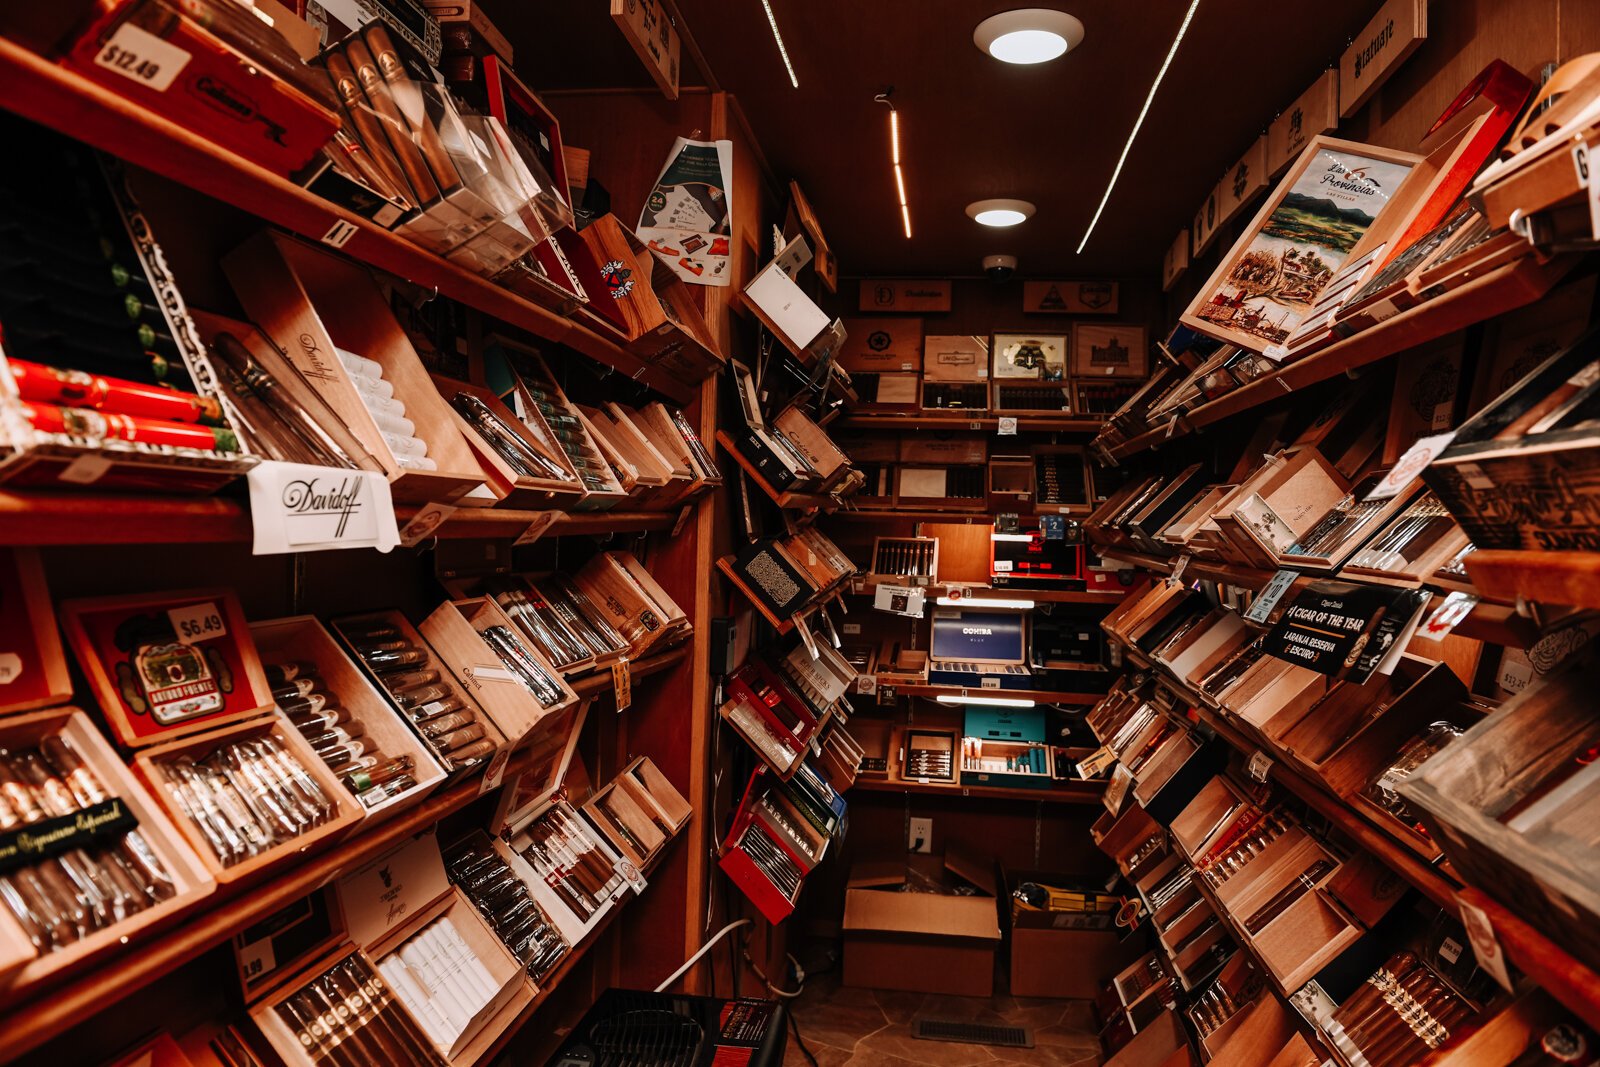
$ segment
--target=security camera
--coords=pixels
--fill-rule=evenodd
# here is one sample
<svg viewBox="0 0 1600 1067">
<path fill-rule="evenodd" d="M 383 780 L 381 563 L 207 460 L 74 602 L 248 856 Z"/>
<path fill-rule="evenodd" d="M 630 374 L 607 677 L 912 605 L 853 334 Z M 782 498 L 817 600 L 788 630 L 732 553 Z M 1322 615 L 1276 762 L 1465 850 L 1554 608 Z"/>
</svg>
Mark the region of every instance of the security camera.
<svg viewBox="0 0 1600 1067">
<path fill-rule="evenodd" d="M 985 257 L 982 262 L 984 272 L 991 281 L 997 284 L 1005 283 L 1015 274 L 1017 267 L 1017 260 L 1015 256 L 1007 255 L 990 255 Z"/>
</svg>

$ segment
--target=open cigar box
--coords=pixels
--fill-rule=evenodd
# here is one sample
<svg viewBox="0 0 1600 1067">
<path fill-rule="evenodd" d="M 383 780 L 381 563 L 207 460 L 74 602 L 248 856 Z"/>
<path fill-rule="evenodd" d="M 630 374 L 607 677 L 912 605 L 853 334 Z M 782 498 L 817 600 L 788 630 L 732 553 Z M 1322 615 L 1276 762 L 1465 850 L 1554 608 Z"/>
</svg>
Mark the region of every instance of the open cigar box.
<svg viewBox="0 0 1600 1067">
<path fill-rule="evenodd" d="M 578 698 L 559 671 L 534 647 L 492 598 L 471 598 L 441 603 L 418 628 L 460 685 L 494 721 L 515 751 L 546 717 L 557 716 L 576 704 Z"/>
<path fill-rule="evenodd" d="M 624 854 L 641 870 L 646 869 L 669 841 L 686 826 L 692 816 L 692 808 L 647 756 L 639 756 L 610 782 L 598 790 L 582 805 L 582 812 L 616 850 Z"/>
<path fill-rule="evenodd" d="M 728 699 L 719 709 L 719 714 L 747 741 L 780 778 L 787 779 L 797 772 L 812 742 L 828 720 L 856 673 L 846 660 L 826 642 L 817 642 L 818 660 L 812 660 L 805 644 L 797 642 L 784 654 L 756 654 L 729 679 Z"/>
<path fill-rule="evenodd" d="M 394 500 L 416 502 L 437 501 L 491 504 L 495 499 L 489 493 L 476 500 L 469 497 L 485 483 L 486 475 L 461 431 L 454 411 L 439 393 L 371 274 L 362 266 L 325 253 L 291 237 L 265 231 L 223 257 L 223 268 L 247 313 L 270 337 L 298 340 L 285 346 L 288 357 L 389 476 Z M 434 469 L 421 469 L 390 446 L 396 435 L 384 431 L 340 355 L 340 349 L 379 364 L 383 381 L 394 387 L 391 399 L 403 405 L 403 417 L 414 424 L 414 438 L 426 445 L 425 459 Z"/>
<path fill-rule="evenodd" d="M 616 631 L 630 642 L 629 658 L 637 659 L 652 651 L 661 651 L 679 644 L 689 636 L 692 626 L 684 612 L 631 552 L 615 551 L 597 554 L 573 576 L 573 583 Z"/>
<path fill-rule="evenodd" d="M 779 413 L 773 421 L 774 425 L 803 456 L 821 479 L 817 492 L 830 493 L 840 487 L 851 471 L 851 459 L 832 440 L 824 429 L 798 407 L 790 406 Z"/>
<path fill-rule="evenodd" d="M 569 505 L 585 496 L 584 485 L 549 425 L 539 418 L 520 419 L 494 392 L 486 387 L 431 374 L 432 383 L 449 406 L 458 430 L 469 444 L 492 492 L 504 507 L 524 510 Z M 515 466 L 506 454 L 516 455 Z"/>
<path fill-rule="evenodd" d="M 1317 448 L 1307 447 L 1276 454 L 1259 467 L 1217 506 L 1212 519 L 1226 543 L 1220 547 L 1226 559 L 1242 565 L 1275 570 L 1291 559 L 1288 551 L 1349 493 L 1349 482 Z"/>
<path fill-rule="evenodd" d="M 792 913 L 806 876 L 823 859 L 831 838 L 817 829 L 775 783 L 766 766 L 756 766 L 719 852 L 718 865 L 770 922 L 780 922 Z"/>
<path fill-rule="evenodd" d="M 296 665 L 295 670 L 310 668 L 303 676 L 315 680 L 310 694 L 278 701 L 280 709 L 293 720 L 308 697 L 320 695 L 328 707 L 342 709 L 360 729 L 358 735 L 365 747 L 362 754 L 383 761 L 404 757 L 411 761 L 410 778 L 416 783 L 400 792 L 371 791 L 356 793 L 370 824 L 421 801 L 444 781 L 448 772 L 408 723 L 384 698 L 319 621 L 308 615 L 252 623 L 249 627 L 264 666 Z M 319 729 L 311 725 L 301 733 Z"/>
<path fill-rule="evenodd" d="M 58 860 L 13 866 L 7 878 L 44 922 L 36 931 L 28 929 L 9 908 L 0 907 L 0 987 L 14 993 L 64 969 L 75 968 L 103 952 L 139 948 L 141 931 L 158 926 L 216 888 L 210 871 L 135 774 L 123 762 L 84 712 L 72 707 L 60 707 L 8 717 L 0 723 L 0 744 L 15 761 L 40 748 L 45 770 L 63 786 L 59 793 L 71 797 L 75 811 L 58 810 L 0 835 L 0 843 L 15 855 L 18 833 L 40 834 L 72 827 L 71 839 L 91 854 L 102 847 L 128 857 L 123 866 L 141 882 L 145 904 L 118 920 L 109 914 L 79 937 L 70 916 L 54 914 L 35 892 L 35 868 Z"/>
<path fill-rule="evenodd" d="M 1190 690 L 1199 690 L 1201 681 L 1255 639 L 1257 635 L 1237 613 L 1218 608 L 1211 611 L 1197 624 L 1156 650 L 1152 658 L 1159 662 Z"/>
<path fill-rule="evenodd" d="M 1268 748 L 1290 727 L 1297 722 L 1326 694 L 1333 683 L 1328 677 L 1304 667 L 1263 655 L 1252 663 L 1228 689 L 1219 695 L 1219 703 L 1225 715 L 1244 733 Z"/>
<path fill-rule="evenodd" d="M 520 716 L 507 723 L 514 736 L 457 681 L 444 653 L 434 649 L 419 631 L 396 609 L 331 620 L 328 625 L 365 675 L 404 719 L 416 725 L 419 736 L 452 775 L 475 766 L 486 766 L 485 775 L 495 779 L 512 751 L 511 736 L 521 737 L 524 724 Z"/>
<path fill-rule="evenodd" d="M 608 623 L 584 594 L 564 575 L 554 574 L 535 580 L 521 574 L 487 577 L 481 584 L 481 593 L 490 596 L 517 627 L 519 632 L 547 661 L 567 678 L 575 678 L 612 665 L 629 654 L 629 642 Z"/>
<path fill-rule="evenodd" d="M 604 408 L 578 405 L 583 426 L 597 444 L 634 506 L 663 510 L 678 493 L 671 488 L 676 471 L 675 467 L 615 404 Z M 614 405 L 618 408 L 618 414 L 610 410 Z"/>
<path fill-rule="evenodd" d="M 1193 499 L 1211 480 L 1201 464 L 1192 464 L 1164 481 L 1156 491 L 1141 499 L 1141 503 L 1124 517 L 1119 516 L 1119 525 L 1137 548 L 1143 551 L 1160 554 L 1165 550 L 1157 538 L 1169 522 L 1188 506 Z"/>
<path fill-rule="evenodd" d="M 1137 884 L 1162 865 L 1170 857 L 1166 829 L 1137 804 L 1116 815 L 1108 812 L 1099 816 L 1091 828 L 1091 834 L 1100 850 L 1107 854 L 1129 880 Z"/>
</svg>

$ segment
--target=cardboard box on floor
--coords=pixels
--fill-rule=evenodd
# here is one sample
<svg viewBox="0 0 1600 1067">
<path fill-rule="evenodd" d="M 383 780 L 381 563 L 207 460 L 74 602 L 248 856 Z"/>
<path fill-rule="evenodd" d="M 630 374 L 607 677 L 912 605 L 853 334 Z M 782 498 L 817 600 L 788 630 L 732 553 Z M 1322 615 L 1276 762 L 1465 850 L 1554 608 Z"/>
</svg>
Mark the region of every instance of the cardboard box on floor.
<svg viewBox="0 0 1600 1067">
<path fill-rule="evenodd" d="M 1126 932 L 1118 928 L 1094 929 L 1070 925 L 1086 917 L 1079 913 L 1016 910 L 1010 905 L 1011 893 L 1020 882 L 1029 881 L 1065 888 L 1086 881 L 1069 875 L 1038 871 L 1004 870 L 1005 910 L 1008 916 L 1010 992 L 1014 996 L 1093 1000 L 1113 977 L 1136 959 L 1144 949 L 1121 936 Z"/>
<path fill-rule="evenodd" d="M 851 865 L 844 910 L 844 983 L 849 986 L 979 997 L 992 996 L 995 958 L 1001 939 L 992 861 L 977 860 L 950 849 L 942 856 L 910 854 L 903 860 L 864 861 Z M 947 891 L 960 888 L 976 891 L 968 896 Z M 939 887 L 946 892 L 918 891 L 918 887 Z"/>
</svg>

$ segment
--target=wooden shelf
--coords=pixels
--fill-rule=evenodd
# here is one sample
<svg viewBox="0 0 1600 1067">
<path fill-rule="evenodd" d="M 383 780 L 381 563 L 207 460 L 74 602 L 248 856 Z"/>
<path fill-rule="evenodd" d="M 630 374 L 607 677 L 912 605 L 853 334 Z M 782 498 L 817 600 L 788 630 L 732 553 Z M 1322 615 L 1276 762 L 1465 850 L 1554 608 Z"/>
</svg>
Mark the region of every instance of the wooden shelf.
<svg viewBox="0 0 1600 1067">
<path fill-rule="evenodd" d="M 949 431 L 954 430 L 997 431 L 1000 416 L 984 412 L 961 413 L 944 410 L 929 410 L 915 413 L 876 413 L 848 414 L 840 417 L 831 425 L 852 429 Z M 1047 432 L 1094 433 L 1104 427 L 1105 419 L 1077 417 L 1069 413 L 1051 414 L 1010 414 L 1003 417 L 1016 418 L 1018 433 Z"/>
<path fill-rule="evenodd" d="M 932 684 L 898 684 L 880 683 L 880 689 L 893 689 L 897 696 L 925 697 L 935 699 L 940 696 L 955 696 L 1005 698 L 1031 700 L 1043 704 L 1091 705 L 1099 702 L 1106 694 L 1063 691 L 1008 689 L 995 689 Z"/>
<path fill-rule="evenodd" d="M 1600 608 L 1600 552 L 1478 550 L 1466 557 L 1466 567 L 1475 587 L 1484 595 L 1508 603 L 1519 600 L 1589 609 Z"/>
<path fill-rule="evenodd" d="M 999 510 L 990 510 L 986 501 L 981 503 L 975 502 L 972 509 L 933 508 L 920 510 L 916 505 L 892 507 L 886 505 L 858 508 L 847 505 L 832 514 L 838 519 L 879 523 L 943 523 L 992 525 Z M 1068 506 L 1046 505 L 1044 510 L 1029 510 L 1020 508 L 1015 512 L 1021 521 L 1036 523 L 1040 515 L 1061 515 L 1081 519 L 1087 517 L 1093 510 L 1088 505 Z"/>
<path fill-rule="evenodd" d="M 1460 891 L 1461 900 L 1483 911 L 1488 918 L 1503 952 L 1510 963 L 1591 1027 L 1600 1030 L 1600 975 L 1577 961 L 1563 949 L 1484 892 L 1469 886 Z"/>
<path fill-rule="evenodd" d="M 82 960 L 64 973 L 53 975 L 8 997 L 0 1011 L 0 1063 L 11 1061 L 212 949 L 281 908 L 313 892 L 342 873 L 356 868 L 475 802 L 483 793 L 480 774 L 471 774 L 371 829 L 358 828 L 351 838 L 324 841 L 282 863 L 268 878 L 243 885 L 225 885 L 153 926 L 136 930 L 124 940 Z M 687 659 L 690 649 L 687 645 L 633 663 L 633 680 L 670 669 Z M 606 671 L 571 683 L 579 696 L 598 697 L 612 692 L 612 675 Z M 509 780 L 524 770 L 535 754 L 527 751 L 511 757 L 503 776 Z M 530 1010 L 554 987 L 546 981 Z"/>
<path fill-rule="evenodd" d="M 923 782 L 895 777 L 885 779 L 869 778 L 858 776 L 851 790 L 908 794 L 954 796 L 1010 800 L 1031 800 L 1046 804 L 1100 805 L 1106 783 L 1099 781 L 1080 781 L 1046 789 L 970 786 L 959 783 Z"/>
<path fill-rule="evenodd" d="M 249 543 L 253 537 L 248 507 L 231 498 L 129 495 L 64 490 L 57 492 L 0 492 L 0 546 L 203 543 Z M 669 530 L 676 524 L 679 512 L 565 512 L 544 536 L 594 535 L 600 533 Z M 442 523 L 436 535 L 442 538 L 515 538 L 545 512 L 463 507 Z M 397 521 L 403 527 L 417 509 L 411 506 L 397 508 Z"/>
<path fill-rule="evenodd" d="M 762 491 L 781 508 L 807 510 L 815 509 L 832 510 L 840 506 L 840 501 L 832 496 L 802 493 L 782 492 L 771 486 L 755 466 L 740 452 L 732 438 L 727 432 L 719 430 L 716 435 L 716 441 L 721 447 Z"/>
<path fill-rule="evenodd" d="M 1108 449 L 1112 458 L 1123 459 L 1314 384 L 1319 383 L 1527 305 L 1543 297 L 1576 263 L 1575 257 L 1563 257 L 1541 264 L 1529 258 L 1509 263 L 1449 293 L 1402 312 L 1377 325 L 1339 341 L 1239 387 L 1182 415 L 1170 434 L 1166 424 L 1153 428 Z"/>
<path fill-rule="evenodd" d="M 953 589 L 961 592 L 962 607 L 983 608 L 986 600 L 1003 599 L 1024 599 L 1042 603 L 1087 604 L 1110 607 L 1118 603 L 1126 594 L 1126 589 L 1110 592 L 1058 589 L 1032 589 L 976 586 L 963 583 L 934 583 L 924 587 L 928 597 L 948 596 Z M 872 596 L 879 584 L 898 585 L 911 584 L 898 582 L 891 577 L 868 577 L 860 588 L 850 588 L 851 595 Z"/>
<path fill-rule="evenodd" d="M 169 120 L 25 49 L 9 39 L 0 39 L 0 106 L 201 193 L 225 201 L 271 224 L 318 242 L 338 224 L 355 231 L 339 248 L 345 255 L 457 301 L 549 341 L 563 344 L 685 404 L 698 392 L 697 386 L 644 362 L 615 341 L 496 284 L 324 200 L 275 173 L 247 161 Z"/>
</svg>

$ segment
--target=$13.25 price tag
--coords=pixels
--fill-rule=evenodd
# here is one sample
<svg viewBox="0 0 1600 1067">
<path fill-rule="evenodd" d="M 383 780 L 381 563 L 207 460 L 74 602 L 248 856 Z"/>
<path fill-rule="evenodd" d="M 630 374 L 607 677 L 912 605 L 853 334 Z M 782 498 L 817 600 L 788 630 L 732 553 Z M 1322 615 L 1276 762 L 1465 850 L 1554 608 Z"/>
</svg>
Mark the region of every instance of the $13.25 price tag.
<svg viewBox="0 0 1600 1067">
<path fill-rule="evenodd" d="M 212 601 L 168 610 L 169 619 L 179 642 L 189 644 L 215 639 L 227 635 L 227 629 L 224 617 L 216 602 Z"/>
</svg>

